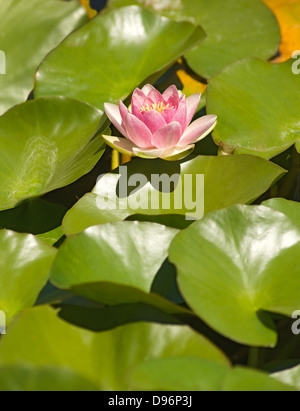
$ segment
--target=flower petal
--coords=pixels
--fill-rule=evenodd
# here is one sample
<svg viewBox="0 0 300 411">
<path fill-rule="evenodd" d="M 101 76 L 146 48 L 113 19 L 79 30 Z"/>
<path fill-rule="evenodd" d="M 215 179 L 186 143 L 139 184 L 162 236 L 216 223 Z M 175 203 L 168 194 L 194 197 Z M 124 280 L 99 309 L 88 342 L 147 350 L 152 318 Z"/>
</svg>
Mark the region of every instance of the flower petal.
<svg viewBox="0 0 300 411">
<path fill-rule="evenodd" d="M 166 151 L 159 157 L 167 161 L 177 161 L 182 159 L 186 157 L 191 154 L 194 150 L 195 149 L 195 145 L 193 144 L 194 145 L 190 145 L 180 148 L 181 147 L 177 147 L 174 149 L 168 150 Z"/>
<path fill-rule="evenodd" d="M 196 93 L 186 99 L 187 111 L 187 127 L 190 124 L 194 116 L 200 102 L 201 98 L 201 93 Z"/>
<path fill-rule="evenodd" d="M 152 134 L 146 125 L 140 120 L 137 117 L 130 113 L 129 112 L 126 116 L 125 121 L 124 121 L 128 137 L 137 147 L 145 148 L 149 148 L 152 147 L 151 141 L 152 137 Z"/>
<path fill-rule="evenodd" d="M 125 138 L 120 138 L 113 136 L 106 136 L 104 135 L 102 136 L 105 141 L 111 148 L 115 149 L 121 153 L 127 155 L 131 156 L 135 156 L 134 150 L 135 146 L 131 141 Z"/>
<path fill-rule="evenodd" d="M 153 88 L 147 96 L 147 98 L 153 101 L 153 103 L 158 104 L 162 102 L 164 102 L 164 100 L 160 92 L 154 88 Z"/>
<path fill-rule="evenodd" d="M 182 132 L 184 132 L 187 126 L 187 109 L 186 102 L 184 101 L 181 102 L 172 120 L 172 122 L 175 121 L 179 122 L 181 124 Z"/>
<path fill-rule="evenodd" d="M 170 109 L 166 109 L 161 113 L 167 124 L 171 123 L 173 119 L 175 114 L 176 114 L 176 109 L 174 108 L 168 108 Z"/>
<path fill-rule="evenodd" d="M 166 151 L 163 149 L 146 149 L 134 148 L 133 151 L 136 156 L 146 159 L 154 159 L 160 157 Z"/>
<path fill-rule="evenodd" d="M 138 88 L 136 88 L 133 93 L 132 95 L 132 99 L 133 98 L 141 104 L 143 104 L 143 103 L 147 96 L 143 91 Z"/>
<path fill-rule="evenodd" d="M 136 146 L 129 140 L 125 138 L 121 138 L 113 136 L 105 136 L 104 134 L 103 138 L 108 145 L 112 148 L 115 149 L 121 153 L 133 157 L 137 156 L 138 157 L 146 159 L 152 159 L 161 158 L 168 161 L 177 161 L 184 158 L 191 153 L 194 149 L 195 145 L 190 145 L 182 148 L 178 147 L 171 149 L 167 150 L 163 149 L 142 149 Z"/>
<path fill-rule="evenodd" d="M 181 125 L 177 122 L 173 122 L 169 124 L 168 124 L 164 127 L 160 129 L 153 135 L 152 140 L 152 145 L 160 149 L 167 149 L 175 147 L 178 143 L 182 134 L 182 132 Z"/>
<path fill-rule="evenodd" d="M 158 112 L 154 110 L 150 110 L 150 111 L 144 113 L 142 117 L 142 122 L 148 127 L 152 134 L 153 134 L 163 127 L 167 124 L 162 115 Z"/>
<path fill-rule="evenodd" d="M 144 101 L 146 100 L 146 96 L 143 91 L 137 88 L 133 93 L 131 102 L 131 106 L 132 114 L 133 114 L 139 118 L 142 116 L 140 111 L 142 106 L 144 105 Z"/>
<path fill-rule="evenodd" d="M 153 90 L 155 90 L 155 89 L 152 85 L 148 84 L 146 84 L 142 89 L 141 91 L 145 94 L 146 98 L 147 97 L 149 93 Z"/>
<path fill-rule="evenodd" d="M 125 118 L 128 113 L 129 112 L 127 108 L 121 100 L 120 99 L 119 105 L 119 109 L 123 123 L 124 123 Z"/>
<path fill-rule="evenodd" d="M 172 85 L 164 92 L 162 96 L 164 100 L 165 100 L 168 105 L 169 103 L 171 107 L 178 107 L 180 97 L 177 89 L 176 86 Z"/>
<path fill-rule="evenodd" d="M 208 135 L 215 127 L 217 123 L 217 116 L 213 115 L 208 115 L 202 117 L 195 121 L 186 129 L 181 138 L 177 146 L 185 146 L 199 141 Z"/>
<path fill-rule="evenodd" d="M 217 124 L 217 116 L 215 116 L 216 118 L 216 120 L 210 128 L 195 141 L 194 143 L 197 143 L 203 139 L 211 133 L 212 133 L 212 132 L 215 128 Z"/>
<path fill-rule="evenodd" d="M 105 112 L 108 117 L 112 123 L 118 130 L 121 134 L 127 137 L 127 133 L 121 116 L 119 107 L 116 105 L 109 103 L 105 103 L 104 106 Z"/>
<path fill-rule="evenodd" d="M 154 103 L 154 101 L 148 97 L 144 100 L 143 108 L 144 107 L 149 106 L 151 109 Z"/>
</svg>

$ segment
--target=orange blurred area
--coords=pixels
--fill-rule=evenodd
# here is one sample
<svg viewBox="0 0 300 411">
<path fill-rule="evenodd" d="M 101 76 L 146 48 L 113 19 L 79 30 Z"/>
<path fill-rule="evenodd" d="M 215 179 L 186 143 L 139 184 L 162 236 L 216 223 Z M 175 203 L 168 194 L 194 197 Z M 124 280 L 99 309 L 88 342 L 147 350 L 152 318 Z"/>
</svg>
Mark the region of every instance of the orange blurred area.
<svg viewBox="0 0 300 411">
<path fill-rule="evenodd" d="M 89 18 L 92 18 L 96 16 L 97 15 L 97 11 L 91 8 L 90 5 L 90 1 L 88 0 L 80 0 L 81 4 L 83 5 L 87 12 Z"/>
<path fill-rule="evenodd" d="M 199 93 L 203 94 L 205 92 L 207 85 L 200 82 L 196 80 L 192 77 L 184 70 L 177 70 L 177 75 L 183 85 L 183 93 L 187 96 L 189 96 L 195 93 Z"/>
<path fill-rule="evenodd" d="M 279 22 L 281 29 L 282 37 L 282 41 L 280 47 L 280 51 L 281 55 L 274 60 L 274 62 L 283 62 L 289 60 L 292 56 L 295 51 L 300 50 L 300 0 L 263 0 L 266 5 L 273 11 L 277 18 Z"/>
</svg>

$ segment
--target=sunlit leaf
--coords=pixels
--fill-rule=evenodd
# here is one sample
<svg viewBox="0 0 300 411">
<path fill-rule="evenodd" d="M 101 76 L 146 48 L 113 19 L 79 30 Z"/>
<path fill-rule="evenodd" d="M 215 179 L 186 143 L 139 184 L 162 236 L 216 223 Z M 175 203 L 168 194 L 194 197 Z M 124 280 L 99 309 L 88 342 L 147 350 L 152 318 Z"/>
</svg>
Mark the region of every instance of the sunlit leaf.
<svg viewBox="0 0 300 411">
<path fill-rule="evenodd" d="M 218 124 L 213 134 L 214 141 L 226 152 L 234 152 L 238 154 L 253 154 L 269 159 L 283 152 L 294 144 L 299 143 L 300 129 L 299 115 L 300 103 L 300 95 L 298 91 L 300 84 L 300 76 L 293 74 L 292 69 L 293 60 L 280 64 L 273 64 L 256 59 L 251 59 L 236 63 L 228 67 L 211 79 L 207 91 L 207 112 L 218 115 Z"/>
<path fill-rule="evenodd" d="M 118 222 L 116 223 L 92 227 L 79 235 L 68 238 L 60 248 L 51 272 L 51 280 L 54 285 L 60 288 L 66 289 L 97 302 L 111 305 L 129 303 L 144 303 L 152 305 L 168 313 L 190 313 L 188 311 L 151 292 L 152 285 L 156 275 L 167 257 L 169 245 L 176 234 L 177 230 L 160 225 L 143 222 Z"/>
<path fill-rule="evenodd" d="M 0 75 L 0 87 L 1 91 L 0 100 L 0 115 L 13 106 L 26 100 L 33 87 L 35 72 L 43 58 L 67 36 L 72 31 L 83 24 L 87 19 L 84 10 L 77 1 L 45 0 L 2 0 L 0 6 L 1 33 L 0 44 L 0 50 L 6 53 L 6 75 Z"/>
<path fill-rule="evenodd" d="M 176 23 L 147 10 L 135 6 L 124 8 L 100 15 L 70 36 L 55 50 L 46 58 L 37 72 L 35 90 L 35 96 L 63 95 L 76 98 L 94 105 L 102 110 L 105 102 L 114 102 L 127 98 L 138 85 L 151 75 L 166 68 L 183 54 L 202 41 L 205 35 L 202 29 L 188 22 Z"/>
<path fill-rule="evenodd" d="M 203 77 L 208 78 L 215 74 L 228 65 L 236 61 L 250 57 L 256 57 L 267 60 L 276 55 L 280 42 L 280 31 L 278 23 L 274 15 L 266 5 L 260 0 L 174 0 L 132 0 L 109 0 L 109 8 L 121 7 L 130 4 L 141 4 L 173 19 L 180 21 L 186 20 L 201 25 L 208 36 L 201 45 L 185 55 L 188 63 L 195 72 Z"/>
<path fill-rule="evenodd" d="M 40 234 L 36 237 L 41 239 L 51 246 L 58 242 L 63 236 L 62 228 L 61 226 L 59 227 L 46 233 Z"/>
<path fill-rule="evenodd" d="M 295 388 L 300 391 L 300 366 L 295 366 L 297 367 L 290 368 L 286 370 L 282 371 L 272 374 L 272 377 L 282 383 L 287 384 Z"/>
<path fill-rule="evenodd" d="M 259 391 L 266 392 L 297 391 L 292 387 L 286 384 L 272 380 L 272 378 L 265 374 L 257 371 L 244 368 L 237 367 L 231 372 L 230 372 L 225 380 L 225 383 L 223 387 L 223 391 L 238 392 L 248 392 L 246 391 L 255 392 Z"/>
<path fill-rule="evenodd" d="M 66 367 L 91 382 L 101 389 L 108 390 L 128 390 L 134 388 L 130 383 L 128 378 L 134 367 L 152 359 L 189 357 L 209 360 L 219 364 L 227 365 L 228 361 L 224 354 L 205 338 L 188 327 L 141 323 L 128 325 L 97 334 L 72 326 L 58 318 L 55 311 L 48 307 L 39 307 L 27 311 L 10 327 L 9 332 L 0 342 L 0 362 L 2 366 L 15 366 L 23 363 L 36 367 Z"/>
<path fill-rule="evenodd" d="M 1 182 L 0 193 L 0 210 L 12 208 L 23 200 L 41 195 L 74 182 L 93 168 L 102 155 L 105 149 L 105 145 L 101 136 L 94 137 L 99 127 L 101 115 L 97 109 L 81 102 L 61 97 L 48 97 L 27 102 L 13 108 L 0 118 L 0 143 L 1 147 L 0 178 Z"/>
<path fill-rule="evenodd" d="M 34 367 L 19 365 L 15 366 L 0 367 L 0 392 L 56 392 L 65 391 L 69 392 L 84 391 L 91 392 L 100 390 L 96 386 L 86 379 L 72 371 L 66 368 L 52 367 Z"/>
<path fill-rule="evenodd" d="M 34 304 L 40 292 L 45 285 L 50 275 L 50 269 L 56 253 L 55 249 L 47 245 L 42 240 L 36 239 L 33 235 L 20 234 L 5 230 L 0 230 L 0 310 L 4 312 L 8 319 L 20 311 Z"/>
<path fill-rule="evenodd" d="M 231 156 L 227 157 L 207 156 L 199 156 L 193 159 L 170 164 L 160 160 L 145 161 L 138 159 L 129 164 L 127 168 L 117 170 L 102 177 L 93 191 L 82 198 L 66 215 L 63 222 L 63 232 L 68 235 L 77 233 L 91 226 L 108 222 L 120 221 L 134 215 L 142 215 L 147 216 L 153 221 L 154 216 L 164 216 L 162 223 L 180 228 L 184 227 L 186 217 L 197 219 L 201 218 L 203 214 L 235 204 L 246 204 L 253 201 L 262 194 L 284 173 L 283 169 L 274 164 L 254 156 Z M 166 186 L 163 190 L 159 182 L 160 177 Z M 197 188 L 197 194 L 192 187 L 193 183 Z M 140 176 L 144 181 L 135 180 Z M 173 191 L 174 181 L 176 189 Z M 202 176 L 204 174 L 204 187 Z"/>
<path fill-rule="evenodd" d="M 263 202 L 263 205 L 272 209 L 280 212 L 286 215 L 292 221 L 294 225 L 299 227 L 300 229 L 300 203 L 292 201 L 289 201 L 285 199 L 281 198 L 273 198 L 273 199 Z"/>
<path fill-rule="evenodd" d="M 254 391 L 294 391 L 292 387 L 275 381 L 266 374 L 256 371 L 239 367 L 232 369 L 223 365 L 206 360 L 186 358 L 168 359 L 153 360 L 142 364 L 134 369 L 131 375 L 131 379 L 136 387 L 141 390 L 158 391 Z"/>
<path fill-rule="evenodd" d="M 212 213 L 177 235 L 171 246 L 170 259 L 177 267 L 179 278 L 179 287 L 185 299 L 198 315 L 213 328 L 227 337 L 238 342 L 258 346 L 276 346 L 277 336 L 271 317 L 266 312 L 281 314 L 291 317 L 292 313 L 300 307 L 299 253 L 300 249 L 300 229 L 285 215 L 266 207 L 235 206 L 228 209 Z"/>
</svg>

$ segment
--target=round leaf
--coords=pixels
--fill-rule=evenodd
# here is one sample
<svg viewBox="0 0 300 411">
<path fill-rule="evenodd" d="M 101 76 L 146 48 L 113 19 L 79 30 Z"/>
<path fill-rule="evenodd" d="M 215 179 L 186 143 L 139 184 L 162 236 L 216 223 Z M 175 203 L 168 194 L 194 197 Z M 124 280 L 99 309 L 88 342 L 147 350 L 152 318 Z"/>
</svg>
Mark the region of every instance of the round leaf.
<svg viewBox="0 0 300 411">
<path fill-rule="evenodd" d="M 165 68 L 183 54 L 204 39 L 205 35 L 202 29 L 188 22 L 176 23 L 149 11 L 134 6 L 115 10 L 106 14 L 100 15 L 71 35 L 55 50 L 46 58 L 37 72 L 35 88 L 35 96 L 63 95 L 76 98 L 89 103 L 103 110 L 104 102 L 116 102 L 120 99 L 124 99 L 141 83 L 151 75 Z"/>
<path fill-rule="evenodd" d="M 224 379 L 230 368 L 211 361 L 192 358 L 169 358 L 163 359 L 148 361 L 136 367 L 130 376 L 133 387 L 138 390 L 155 391 L 220 391 Z"/>
<path fill-rule="evenodd" d="M 249 57 L 255 57 L 267 60 L 274 56 L 277 52 L 281 37 L 278 23 L 272 12 L 259 0 L 214 0 L 210 1 L 202 0 L 184 0 L 182 9 L 178 13 L 194 18 L 194 21 L 202 26 L 207 34 L 207 39 L 196 49 L 186 55 L 187 61 L 191 68 L 199 74 L 207 78 L 219 72 L 225 67 L 234 62 Z"/>
<path fill-rule="evenodd" d="M 8 319 L 25 308 L 32 306 L 35 302 L 40 292 L 45 285 L 49 277 L 51 264 L 52 264 L 56 253 L 55 249 L 47 245 L 42 240 L 36 239 L 33 235 L 20 234 L 5 230 L 0 230 L 0 310 L 4 312 Z"/>
<path fill-rule="evenodd" d="M 26 100 L 33 87 L 35 71 L 44 57 L 66 37 L 71 32 L 87 20 L 84 9 L 75 1 L 67 2 L 59 0 L 6 0 L 1 2 L 0 7 L 1 34 L 0 45 L 0 50 L 4 52 L 6 56 L 6 74 L 0 75 L 0 87 L 1 91 L 0 100 L 0 115 L 13 106 Z"/>
<path fill-rule="evenodd" d="M 265 207 L 234 206 L 228 209 L 212 213 L 177 235 L 170 248 L 170 259 L 177 266 L 179 278 L 179 287 L 187 302 L 203 320 L 220 333 L 231 339 L 244 344 L 259 346 L 276 346 L 277 336 L 269 312 L 277 313 L 289 316 L 300 307 L 300 282 L 299 273 L 300 229 L 294 225 L 290 219 L 283 214 Z"/>
<path fill-rule="evenodd" d="M 300 366 L 296 366 L 296 367 L 282 371 L 272 374 L 272 377 L 280 382 L 291 386 L 296 388 L 296 389 L 300 391 Z"/>
<path fill-rule="evenodd" d="M 142 4 L 160 13 L 178 21 L 190 21 L 203 27 L 207 37 L 203 43 L 185 55 L 188 63 L 194 71 L 203 77 L 208 78 L 215 74 L 228 65 L 236 61 L 251 57 L 256 57 L 268 60 L 277 53 L 281 38 L 279 25 L 274 15 L 268 7 L 263 4 L 261 0 L 195 0 L 124 0 L 109 0 L 110 9 L 130 4 Z"/>
<path fill-rule="evenodd" d="M 0 118 L 0 142 L 1 148 L 0 179 L 1 183 L 0 192 L 0 210 L 12 208 L 18 203 L 27 198 L 39 196 L 47 192 L 60 188 L 73 182 L 91 170 L 104 152 L 105 146 L 100 136 L 93 138 L 99 126 L 101 116 L 98 110 L 82 102 L 61 97 L 50 97 L 30 101 L 15 107 Z"/>
<path fill-rule="evenodd" d="M 134 369 L 131 378 L 133 386 L 137 389 L 151 391 L 254 391 L 294 391 L 290 386 L 275 381 L 267 375 L 260 372 L 245 368 L 238 368 L 230 369 L 229 367 L 206 360 L 202 360 L 194 358 L 169 358 L 149 361 L 140 365 Z"/>
<path fill-rule="evenodd" d="M 236 367 L 233 371 L 229 373 L 226 379 L 223 387 L 223 391 L 230 392 L 258 392 L 256 391 L 265 392 L 292 392 L 297 391 L 290 386 L 285 384 L 274 380 L 267 375 L 257 371 L 239 367 Z"/>
<path fill-rule="evenodd" d="M 166 259 L 168 254 L 168 247 L 176 234 L 177 230 L 156 224 L 137 222 L 119 222 L 115 223 L 92 227 L 77 236 L 69 237 L 60 248 L 51 273 L 51 282 L 59 288 L 69 289 L 75 293 L 104 304 L 117 304 L 137 302 L 149 303 L 169 312 L 184 312 L 184 309 L 155 294 L 150 294 L 152 284 L 156 275 Z"/>
<path fill-rule="evenodd" d="M 297 202 L 291 201 L 281 198 L 274 198 L 272 199 L 264 202 L 261 204 L 272 209 L 280 212 L 286 215 L 292 221 L 294 225 L 300 228 L 300 204 Z"/>
<path fill-rule="evenodd" d="M 25 366 L 13 366 L 9 367 L 0 367 L 0 391 L 3 392 L 64 392 L 88 391 L 87 392 L 99 391 L 97 387 L 86 379 L 67 369 L 55 367 L 38 368 Z"/>
<path fill-rule="evenodd" d="M 300 101 L 300 95 L 298 91 L 300 84 L 300 76 L 293 74 L 292 69 L 293 60 L 282 64 L 273 64 L 254 59 L 239 62 L 228 67 L 210 80 L 208 88 L 207 108 L 208 112 L 218 115 L 218 124 L 213 134 L 214 141 L 226 152 L 234 152 L 238 154 L 252 154 L 269 159 L 281 153 L 299 141 L 300 129 L 299 117 Z"/>
<path fill-rule="evenodd" d="M 129 375 L 135 366 L 150 360 L 162 358 L 179 358 L 188 356 L 212 361 L 224 365 L 228 365 L 228 360 L 217 348 L 206 339 L 188 327 L 182 326 L 170 326 L 144 323 L 127 325 L 108 331 L 97 334 L 74 327 L 58 318 L 54 310 L 48 307 L 39 307 L 27 311 L 11 326 L 8 334 L 0 341 L 0 361 L 2 366 L 13 366 L 21 363 L 39 367 L 67 367 L 80 376 L 89 380 L 104 390 L 127 390 L 132 388 L 129 381 Z"/>
<path fill-rule="evenodd" d="M 285 171 L 276 165 L 262 159 L 251 156 L 230 156 L 226 157 L 208 156 L 199 156 L 191 160 L 169 164 L 161 160 L 145 161 L 138 159 L 112 173 L 106 175 L 100 179 L 92 193 L 87 194 L 67 213 L 63 222 L 63 229 L 66 235 L 76 234 L 89 226 L 123 220 L 133 215 L 145 215 L 149 217 L 165 215 L 179 215 L 183 218 L 200 219 L 204 213 L 223 208 L 239 203 L 243 204 L 252 202 L 266 191 Z M 162 188 L 159 183 L 159 178 L 166 182 L 167 187 Z M 197 200 L 195 194 L 195 187 L 197 187 Z M 174 181 L 176 189 L 173 191 Z"/>
</svg>

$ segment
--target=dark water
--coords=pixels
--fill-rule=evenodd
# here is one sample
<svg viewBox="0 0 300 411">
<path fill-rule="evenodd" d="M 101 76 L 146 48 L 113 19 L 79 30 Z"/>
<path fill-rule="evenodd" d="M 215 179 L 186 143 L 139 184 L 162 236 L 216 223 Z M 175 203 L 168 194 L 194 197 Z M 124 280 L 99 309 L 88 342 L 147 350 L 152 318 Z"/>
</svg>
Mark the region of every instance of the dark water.
<svg viewBox="0 0 300 411">
<path fill-rule="evenodd" d="M 90 4 L 91 8 L 92 8 L 98 11 L 102 10 L 106 5 L 107 1 L 108 0 L 90 0 Z"/>
</svg>

